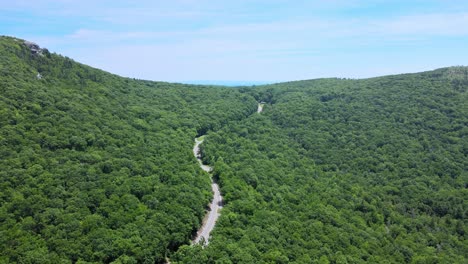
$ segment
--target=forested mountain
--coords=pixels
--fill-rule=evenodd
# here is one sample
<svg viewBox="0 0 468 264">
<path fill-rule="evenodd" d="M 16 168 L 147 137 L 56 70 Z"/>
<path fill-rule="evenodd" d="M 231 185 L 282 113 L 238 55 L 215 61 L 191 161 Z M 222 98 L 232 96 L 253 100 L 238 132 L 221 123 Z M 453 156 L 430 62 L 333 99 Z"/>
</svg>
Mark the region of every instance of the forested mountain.
<svg viewBox="0 0 468 264">
<path fill-rule="evenodd" d="M 183 247 L 176 257 L 183 262 L 214 263 L 220 260 L 228 263 L 467 263 L 468 245 L 467 238 L 468 180 L 468 68 L 454 67 L 424 73 L 390 76 L 361 80 L 325 79 L 284 83 L 242 90 L 267 103 L 264 112 L 239 121 L 231 122 L 218 131 L 209 131 L 203 150 L 205 161 L 214 166 L 226 203 L 209 248 Z"/>
<path fill-rule="evenodd" d="M 0 263 L 67 263 L 81 261 L 109 263 L 113 261 L 149 263 L 162 262 L 167 252 L 188 243 L 200 225 L 205 207 L 211 198 L 210 179 L 199 169 L 192 153 L 194 136 L 207 130 L 218 130 L 229 120 L 240 119 L 256 111 L 256 101 L 251 97 L 229 88 L 184 85 L 134 80 L 120 77 L 77 63 L 70 59 L 25 45 L 23 40 L 1 37 L 0 45 Z"/>
<path fill-rule="evenodd" d="M 173 263 L 466 263 L 468 256 L 467 228 L 468 208 L 468 67 L 453 67 L 427 72 L 358 80 L 338 79 L 321 79 L 262 86 L 232 88 L 164 83 L 123 78 L 76 62 L 16 38 L 0 37 L 0 263 L 162 263 L 168 255 Z M 190 241 L 200 225 L 211 196 L 209 177 L 199 168 L 192 151 L 195 136 L 207 134 L 201 147 L 204 162 L 214 167 L 213 175 L 221 187 L 225 204 L 208 246 L 190 245 Z M 263 113 L 256 113 L 257 100 L 266 102 Z"/>
</svg>

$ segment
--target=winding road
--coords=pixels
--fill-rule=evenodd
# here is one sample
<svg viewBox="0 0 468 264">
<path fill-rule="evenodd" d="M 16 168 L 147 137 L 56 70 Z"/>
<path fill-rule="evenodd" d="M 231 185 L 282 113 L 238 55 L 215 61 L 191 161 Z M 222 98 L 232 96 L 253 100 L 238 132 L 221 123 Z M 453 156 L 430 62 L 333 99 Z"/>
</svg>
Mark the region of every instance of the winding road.
<svg viewBox="0 0 468 264">
<path fill-rule="evenodd" d="M 215 226 L 216 222 L 220 215 L 219 211 L 222 207 L 222 197 L 219 188 L 218 184 L 214 182 L 212 178 L 211 179 L 212 183 L 211 183 L 213 194 L 213 199 L 209 206 L 210 210 L 204 219 L 201 228 L 198 230 L 197 235 L 193 241 L 193 245 L 202 242 L 203 245 L 208 245 L 209 241 L 210 234 Z M 197 159 L 200 166 L 205 172 L 209 173 L 214 169 L 207 165 L 203 164 L 201 159 L 200 152 L 200 145 L 203 141 L 203 136 L 195 139 L 195 144 L 193 150 L 193 154 Z"/>
<path fill-rule="evenodd" d="M 218 184 L 214 182 L 211 176 L 211 184 L 213 193 L 213 199 L 209 206 L 209 210 L 203 221 L 201 228 L 199 229 L 195 238 L 192 242 L 192 244 L 197 244 L 201 242 L 203 246 L 204 245 L 208 245 L 211 231 L 214 229 L 216 222 L 220 215 L 220 210 L 222 209 L 223 205 L 222 197 L 219 188 Z M 199 165 L 203 170 L 211 175 L 213 168 L 203 163 L 201 159 L 200 150 L 200 144 L 202 144 L 205 136 L 200 136 L 202 137 L 195 138 L 195 144 L 193 148 L 193 153 L 199 164 Z M 258 104 L 257 114 L 263 111 L 264 104 L 263 102 Z"/>
</svg>

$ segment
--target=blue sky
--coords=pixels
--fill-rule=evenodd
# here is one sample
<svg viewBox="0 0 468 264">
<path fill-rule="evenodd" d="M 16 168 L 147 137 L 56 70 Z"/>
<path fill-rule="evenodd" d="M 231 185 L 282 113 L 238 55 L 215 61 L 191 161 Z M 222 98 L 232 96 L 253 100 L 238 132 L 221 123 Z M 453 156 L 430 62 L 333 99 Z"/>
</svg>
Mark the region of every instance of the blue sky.
<svg viewBox="0 0 468 264">
<path fill-rule="evenodd" d="M 309 1 L 263 0 L 212 1 L 202 0 L 143 1 L 105 0 L 53 0 L 0 0 L 0 34 L 14 36 L 36 42 L 42 46 L 86 64 L 124 76 L 152 80 L 187 82 L 204 80 L 211 81 L 275 82 L 326 77 L 362 78 L 382 75 L 429 70 L 441 67 L 457 65 L 468 65 L 468 0 L 427 0 L 423 1 L 351 0 Z"/>
</svg>

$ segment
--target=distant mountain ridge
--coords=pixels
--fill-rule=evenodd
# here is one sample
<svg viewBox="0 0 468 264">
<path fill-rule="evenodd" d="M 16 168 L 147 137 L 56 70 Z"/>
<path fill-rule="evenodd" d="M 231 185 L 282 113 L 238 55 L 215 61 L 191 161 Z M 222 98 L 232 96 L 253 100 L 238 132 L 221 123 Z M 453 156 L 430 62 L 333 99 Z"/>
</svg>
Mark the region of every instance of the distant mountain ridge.
<svg viewBox="0 0 468 264">
<path fill-rule="evenodd" d="M 232 86 L 232 87 L 239 86 L 246 86 L 261 85 L 265 85 L 275 83 L 277 82 L 269 81 L 245 81 L 239 80 L 241 81 L 217 80 L 194 80 L 192 81 L 182 81 L 181 83 L 189 84 L 204 85 L 211 85 Z"/>
</svg>

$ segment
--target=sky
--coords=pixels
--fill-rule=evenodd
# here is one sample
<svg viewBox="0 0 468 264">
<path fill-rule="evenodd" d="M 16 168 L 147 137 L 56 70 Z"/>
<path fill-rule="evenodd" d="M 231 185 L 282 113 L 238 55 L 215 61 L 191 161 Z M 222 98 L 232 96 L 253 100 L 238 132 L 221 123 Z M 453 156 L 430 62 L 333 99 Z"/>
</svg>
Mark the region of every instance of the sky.
<svg viewBox="0 0 468 264">
<path fill-rule="evenodd" d="M 124 0 L 0 0 L 0 35 L 12 36 L 36 42 L 41 46 L 85 64 L 127 77 L 159 81 L 195 83 L 267 83 L 328 77 L 363 78 L 392 74 L 423 71 L 443 67 L 468 64 L 468 0 L 338 0 L 320 1 L 308 0 L 229 0 L 173 0 L 169 1 L 155 0 L 128 1 Z"/>
</svg>

